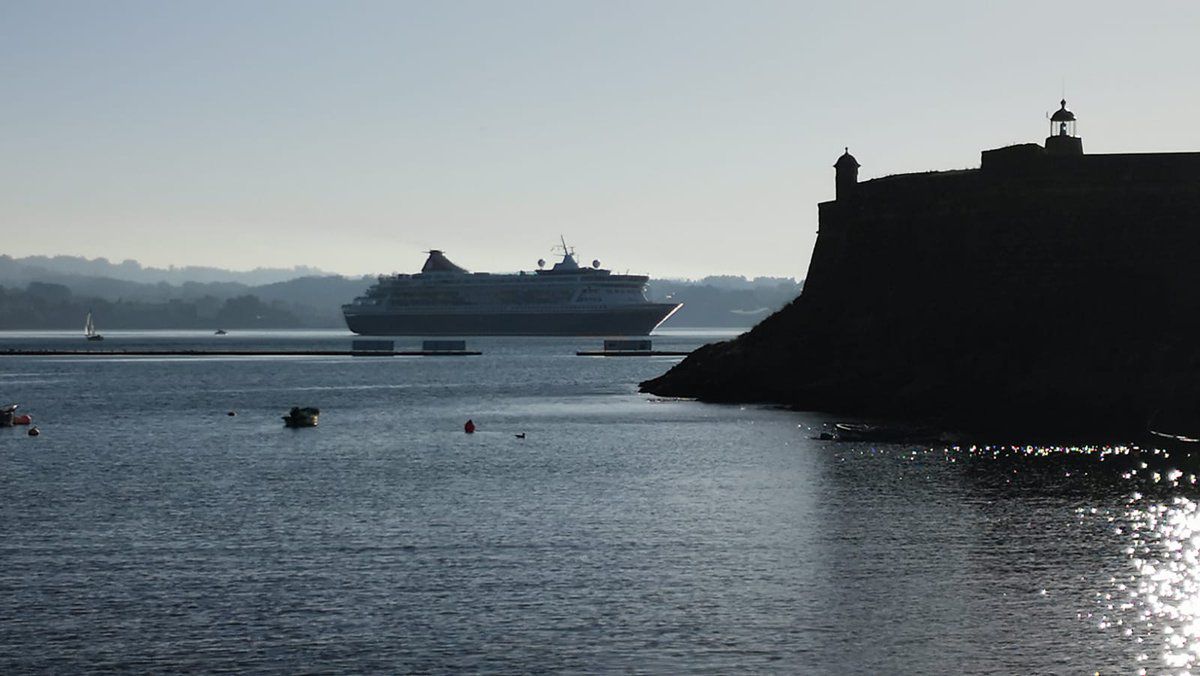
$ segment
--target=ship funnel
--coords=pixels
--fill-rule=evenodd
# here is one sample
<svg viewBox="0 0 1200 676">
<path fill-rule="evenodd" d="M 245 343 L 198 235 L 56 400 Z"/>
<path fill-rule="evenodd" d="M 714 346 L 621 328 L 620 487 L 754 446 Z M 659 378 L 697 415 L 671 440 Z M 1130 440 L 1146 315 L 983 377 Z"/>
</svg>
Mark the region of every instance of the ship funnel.
<svg viewBox="0 0 1200 676">
<path fill-rule="evenodd" d="M 545 264 L 546 263 L 544 259 L 540 259 L 536 262 L 539 268 L 544 268 Z"/>
<path fill-rule="evenodd" d="M 601 263 L 598 259 L 594 259 L 592 262 L 592 267 L 596 269 L 600 268 Z"/>
</svg>

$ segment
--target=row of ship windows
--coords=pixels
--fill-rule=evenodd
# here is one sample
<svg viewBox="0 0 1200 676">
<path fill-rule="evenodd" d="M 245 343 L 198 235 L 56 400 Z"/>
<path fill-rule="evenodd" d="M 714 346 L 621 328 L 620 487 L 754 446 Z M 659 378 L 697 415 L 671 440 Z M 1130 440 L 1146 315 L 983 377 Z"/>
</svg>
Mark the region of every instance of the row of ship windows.
<svg viewBox="0 0 1200 676">
<path fill-rule="evenodd" d="M 374 305 L 385 304 L 389 306 L 425 306 L 448 305 L 493 305 L 554 304 L 595 304 L 604 303 L 610 300 L 596 296 L 582 296 L 574 299 L 570 297 L 532 297 L 528 296 L 516 297 L 506 297 L 499 295 L 486 298 L 466 298 L 456 295 L 394 295 L 385 299 L 364 299 L 358 304 Z"/>
</svg>

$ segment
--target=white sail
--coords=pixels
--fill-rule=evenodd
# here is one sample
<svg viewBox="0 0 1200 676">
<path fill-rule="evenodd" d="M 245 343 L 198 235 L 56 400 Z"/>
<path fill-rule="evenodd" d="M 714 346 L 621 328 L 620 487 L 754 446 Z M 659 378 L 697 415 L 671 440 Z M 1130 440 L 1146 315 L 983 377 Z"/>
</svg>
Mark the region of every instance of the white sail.
<svg viewBox="0 0 1200 676">
<path fill-rule="evenodd" d="M 91 312 L 88 312 L 88 318 L 86 318 L 83 324 L 83 336 L 89 340 L 104 340 L 103 336 L 96 333 L 96 324 L 92 323 L 91 318 Z"/>
</svg>

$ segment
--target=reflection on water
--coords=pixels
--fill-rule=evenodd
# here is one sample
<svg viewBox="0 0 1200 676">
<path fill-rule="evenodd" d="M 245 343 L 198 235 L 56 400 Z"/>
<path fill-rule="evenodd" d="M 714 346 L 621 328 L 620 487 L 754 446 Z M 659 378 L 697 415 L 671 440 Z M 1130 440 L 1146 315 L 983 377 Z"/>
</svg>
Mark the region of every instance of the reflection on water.
<svg viewBox="0 0 1200 676">
<path fill-rule="evenodd" d="M 1193 674 L 1200 664 L 1200 498 L 1197 494 L 1198 474 L 1178 467 L 1195 465 L 1195 460 L 1185 453 L 1130 447 L 1005 447 L 960 448 L 968 462 L 991 461 L 1007 465 L 1005 485 L 1018 490 L 1082 492 L 1087 506 L 1075 507 L 1078 530 L 1101 547 L 1091 570 L 1081 571 L 1078 581 L 1083 587 L 1092 586 L 1093 607 L 1078 610 L 1075 617 L 1108 637 L 1115 654 L 1110 658 L 1113 665 L 1140 674 Z M 1094 574 L 1107 568 L 1112 572 L 1096 580 Z M 1119 566 L 1100 565 L 1103 560 L 1118 560 Z M 1120 496 L 1119 502 L 1104 499 L 1105 495 Z M 1043 588 L 1041 595 L 1054 597 L 1054 592 Z M 1020 475 L 1031 475 L 1037 478 L 1032 483 Z"/>
<path fill-rule="evenodd" d="M 908 444 L 841 443 L 814 439 L 825 417 L 763 407 L 714 406 L 640 396 L 635 384 L 665 368 L 651 361 L 576 358 L 577 340 L 482 340 L 483 356 L 456 360 L 257 359 L 231 360 L 0 359 L 0 385 L 44 430 L 37 440 L 14 428 L 0 431 L 0 673 L 112 671 L 293 672 L 310 664 L 345 672 L 529 671 L 707 673 L 1186 673 L 1200 670 L 1200 494 L 1194 464 L 1181 456 L 1124 446 L 992 446 L 932 448 Z M 285 431 L 278 417 L 295 404 L 321 407 L 320 428 Z M 480 426 L 473 436 L 461 432 L 468 416 Z M 321 335 L 305 345 L 342 340 Z"/>
<path fill-rule="evenodd" d="M 1190 675 L 1200 659 L 1200 504 L 1190 497 L 1177 496 L 1158 501 L 1150 500 L 1135 492 L 1123 517 L 1107 515 L 1116 532 L 1125 536 L 1129 543 L 1124 551 L 1130 562 L 1128 575 L 1109 578 L 1109 589 L 1097 594 L 1101 608 L 1097 615 L 1098 626 L 1133 642 L 1140 647 L 1135 659 L 1143 665 L 1141 673 L 1161 673 L 1165 670 Z M 1184 475 L 1179 469 L 1168 473 L 1173 483 Z M 1193 474 L 1188 483 L 1196 482 Z"/>
</svg>

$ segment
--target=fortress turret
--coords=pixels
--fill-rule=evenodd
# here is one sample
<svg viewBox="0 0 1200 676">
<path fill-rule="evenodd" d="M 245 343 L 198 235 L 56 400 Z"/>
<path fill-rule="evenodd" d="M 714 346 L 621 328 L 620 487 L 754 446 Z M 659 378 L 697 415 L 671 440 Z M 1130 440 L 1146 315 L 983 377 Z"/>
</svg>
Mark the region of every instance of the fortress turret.
<svg viewBox="0 0 1200 676">
<path fill-rule="evenodd" d="M 857 188 L 859 163 L 848 151 L 848 146 L 843 155 L 839 157 L 834 166 L 836 173 L 835 183 L 836 199 L 840 200 L 852 196 Z"/>
<path fill-rule="evenodd" d="M 1061 107 L 1050 118 L 1050 135 L 1046 140 L 1045 147 L 1048 154 L 1057 155 L 1083 155 L 1082 140 L 1076 134 L 1076 118 L 1073 112 L 1066 109 L 1066 103 L 1064 98 L 1060 103 Z"/>
</svg>

